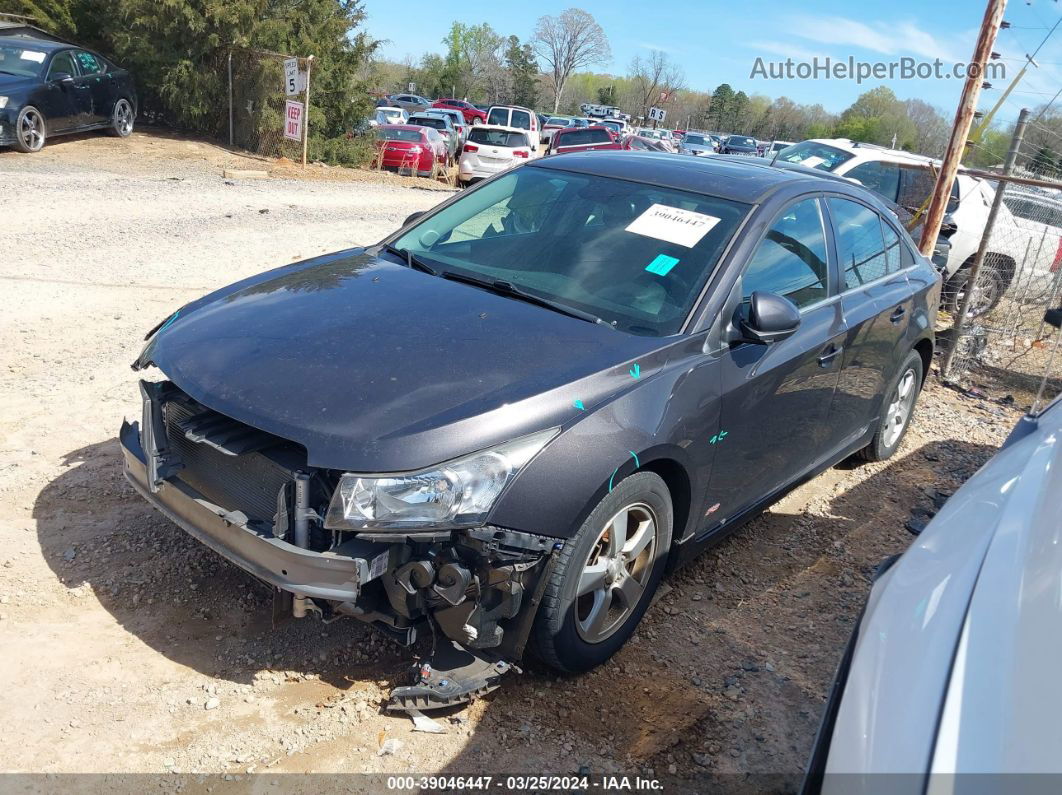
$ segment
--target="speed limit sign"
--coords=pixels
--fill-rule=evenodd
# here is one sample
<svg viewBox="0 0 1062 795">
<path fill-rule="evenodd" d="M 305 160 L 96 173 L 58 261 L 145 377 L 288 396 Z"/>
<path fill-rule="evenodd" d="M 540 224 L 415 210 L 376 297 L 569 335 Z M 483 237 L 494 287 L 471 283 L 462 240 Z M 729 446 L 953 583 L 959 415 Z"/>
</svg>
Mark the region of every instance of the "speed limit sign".
<svg viewBox="0 0 1062 795">
<path fill-rule="evenodd" d="M 285 58 L 283 63 L 284 69 L 284 77 L 285 91 L 287 95 L 294 95 L 299 93 L 299 79 L 298 58 Z"/>
</svg>

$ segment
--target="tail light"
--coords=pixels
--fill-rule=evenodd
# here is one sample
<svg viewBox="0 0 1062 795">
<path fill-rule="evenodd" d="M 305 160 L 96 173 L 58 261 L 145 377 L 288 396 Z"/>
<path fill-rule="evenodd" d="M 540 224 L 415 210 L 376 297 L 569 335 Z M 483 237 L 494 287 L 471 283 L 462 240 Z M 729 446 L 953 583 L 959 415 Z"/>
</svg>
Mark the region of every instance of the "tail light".
<svg viewBox="0 0 1062 795">
<path fill-rule="evenodd" d="M 528 158 L 529 156 L 529 150 L 513 149 L 513 157 Z"/>
<path fill-rule="evenodd" d="M 1051 272 L 1057 272 L 1062 264 L 1062 237 L 1060 237 L 1055 256 L 1050 269 Z"/>
<path fill-rule="evenodd" d="M 478 146 L 474 144 L 470 143 L 466 143 L 463 148 L 462 152 L 478 152 Z"/>
</svg>

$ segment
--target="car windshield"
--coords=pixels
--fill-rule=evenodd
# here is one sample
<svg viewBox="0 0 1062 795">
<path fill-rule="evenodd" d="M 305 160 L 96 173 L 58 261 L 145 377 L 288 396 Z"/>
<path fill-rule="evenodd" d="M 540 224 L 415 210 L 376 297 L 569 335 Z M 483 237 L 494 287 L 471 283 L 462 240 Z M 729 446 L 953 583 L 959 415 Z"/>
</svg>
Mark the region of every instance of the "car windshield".
<svg viewBox="0 0 1062 795">
<path fill-rule="evenodd" d="M 558 133 L 558 147 L 578 145 L 584 145 L 600 143 L 611 143 L 613 139 L 611 135 L 604 129 L 581 129 Z"/>
<path fill-rule="evenodd" d="M 677 334 L 749 206 L 738 202 L 635 182 L 526 165 L 467 193 L 413 227 L 392 243 L 439 271 L 450 271 L 509 283 L 522 290 L 592 314 L 631 334 L 657 336 Z"/>
<path fill-rule="evenodd" d="M 45 52 L 20 45 L 0 44 L 0 72 L 27 77 L 40 77 L 46 57 Z"/>
<path fill-rule="evenodd" d="M 710 145 L 702 135 L 687 133 L 683 139 L 684 143 L 696 145 Z"/>
<path fill-rule="evenodd" d="M 467 138 L 469 142 L 483 145 L 509 148 L 516 147 L 529 146 L 527 136 L 523 133 L 500 130 L 485 129 L 481 127 L 474 127 Z"/>
<path fill-rule="evenodd" d="M 778 161 L 798 164 L 826 171 L 834 171 L 837 167 L 851 159 L 854 155 L 833 147 L 813 141 L 805 141 L 782 149 L 777 156 Z"/>
<path fill-rule="evenodd" d="M 389 140 L 415 142 L 421 143 L 423 140 L 421 131 L 396 128 L 378 128 L 376 135 L 379 140 Z"/>
</svg>

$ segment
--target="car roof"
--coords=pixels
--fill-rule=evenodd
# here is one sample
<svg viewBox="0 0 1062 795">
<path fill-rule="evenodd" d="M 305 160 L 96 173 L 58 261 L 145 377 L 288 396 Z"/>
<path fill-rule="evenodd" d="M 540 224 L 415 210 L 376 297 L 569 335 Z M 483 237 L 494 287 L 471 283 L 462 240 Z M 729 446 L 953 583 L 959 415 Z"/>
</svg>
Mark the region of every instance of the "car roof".
<svg viewBox="0 0 1062 795">
<path fill-rule="evenodd" d="M 775 167 L 765 160 L 761 163 L 744 162 L 751 158 L 730 158 L 713 156 L 702 158 L 684 157 L 664 152 L 620 152 L 596 151 L 587 153 L 571 153 L 533 161 L 524 167 L 547 168 L 635 181 L 726 198 L 745 203 L 758 203 L 781 186 L 807 184 L 809 188 L 826 189 L 822 182 L 827 181 L 873 196 L 868 191 L 841 177 L 817 173 L 809 168 Z"/>
<path fill-rule="evenodd" d="M 18 36 L 0 36 L 0 44 L 18 47 L 25 49 L 33 49 L 48 52 L 53 52 L 58 50 L 71 48 L 77 46 L 65 42 L 61 42 Z"/>
</svg>

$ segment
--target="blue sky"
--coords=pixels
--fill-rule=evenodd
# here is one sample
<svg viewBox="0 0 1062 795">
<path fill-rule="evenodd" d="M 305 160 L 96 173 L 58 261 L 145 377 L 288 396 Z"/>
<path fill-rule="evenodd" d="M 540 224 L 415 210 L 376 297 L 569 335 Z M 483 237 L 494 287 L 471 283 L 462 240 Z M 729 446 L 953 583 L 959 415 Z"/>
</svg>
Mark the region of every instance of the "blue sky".
<svg viewBox="0 0 1062 795">
<path fill-rule="evenodd" d="M 861 86 L 854 80 L 769 80 L 749 78 L 757 56 L 767 61 L 810 60 L 813 56 L 886 62 L 908 56 L 922 60 L 965 61 L 972 52 L 985 5 L 979 0 L 807 0 L 799 2 L 732 0 L 673 0 L 657 5 L 616 0 L 584 0 L 576 5 L 593 14 L 609 36 L 614 60 L 604 69 L 621 75 L 634 55 L 661 48 L 684 67 L 689 87 L 709 91 L 725 81 L 738 90 L 772 96 L 785 95 L 798 102 L 819 102 L 832 111 L 841 111 L 861 93 L 884 81 L 902 98 L 921 98 L 953 114 L 962 80 L 950 79 L 865 81 Z M 382 55 L 395 60 L 443 49 L 441 40 L 454 19 L 471 25 L 486 22 L 501 34 L 528 39 L 539 15 L 558 13 L 572 4 L 563 2 L 453 3 L 383 0 L 364 0 L 369 34 L 387 41 Z M 1010 79 L 1060 16 L 1062 5 L 1052 0 L 1012 0 L 1004 17 L 1015 27 L 1001 31 L 995 49 L 1004 56 Z M 1041 69 L 1031 69 L 998 115 L 1001 123 L 1015 119 L 1020 108 L 1047 102 L 1062 84 L 1062 25 L 1037 57 Z M 996 80 L 994 90 L 982 92 L 981 109 L 994 105 L 1006 83 Z"/>
</svg>

